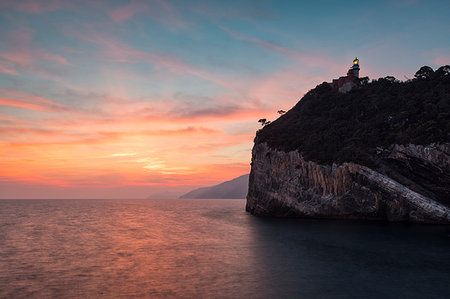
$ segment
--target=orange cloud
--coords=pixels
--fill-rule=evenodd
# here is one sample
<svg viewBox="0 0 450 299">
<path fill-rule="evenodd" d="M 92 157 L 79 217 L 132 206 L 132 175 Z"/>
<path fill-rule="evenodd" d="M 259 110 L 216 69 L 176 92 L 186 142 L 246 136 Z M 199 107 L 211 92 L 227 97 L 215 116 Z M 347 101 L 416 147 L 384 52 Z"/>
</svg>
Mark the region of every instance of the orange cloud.
<svg viewBox="0 0 450 299">
<path fill-rule="evenodd" d="M 51 111 L 51 109 L 35 104 L 22 101 L 18 100 L 14 100 L 2 98 L 0 98 L 0 105 L 7 106 L 11 106 L 16 107 L 33 110 L 42 111 Z"/>
<path fill-rule="evenodd" d="M 36 95 L 30 94 L 9 89 L 0 88 L 0 105 L 17 107 L 31 110 L 42 111 L 63 111 L 69 109 L 63 105 Z M 1 97 L 2 94 L 7 96 Z"/>
</svg>

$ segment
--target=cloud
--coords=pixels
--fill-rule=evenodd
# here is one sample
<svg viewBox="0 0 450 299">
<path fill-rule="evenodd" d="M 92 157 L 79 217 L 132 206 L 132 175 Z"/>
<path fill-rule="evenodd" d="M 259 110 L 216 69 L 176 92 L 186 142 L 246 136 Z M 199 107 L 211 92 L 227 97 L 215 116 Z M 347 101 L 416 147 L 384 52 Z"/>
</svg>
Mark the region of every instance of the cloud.
<svg viewBox="0 0 450 299">
<path fill-rule="evenodd" d="M 66 111 L 69 109 L 63 105 L 39 96 L 18 91 L 10 89 L 0 88 L 0 105 L 7 106 L 19 107 L 20 108 L 38 111 L 52 111 L 57 112 Z"/>
<path fill-rule="evenodd" d="M 0 105 L 3 106 L 10 106 L 15 107 L 32 110 L 39 111 L 55 111 L 52 108 L 40 105 L 19 100 L 13 99 L 4 98 L 0 98 Z"/>
<path fill-rule="evenodd" d="M 140 132 L 140 134 L 151 136 L 159 136 L 180 135 L 203 135 L 218 134 L 223 132 L 219 130 L 203 127 L 196 127 L 188 126 L 188 127 L 180 129 L 172 130 L 149 130 Z"/>
<path fill-rule="evenodd" d="M 198 138 L 203 136 L 223 134 L 223 131 L 215 129 L 203 127 L 195 127 L 189 126 L 184 128 L 172 129 L 144 130 L 131 130 L 133 129 L 118 131 L 104 131 L 91 123 L 89 132 L 83 128 L 59 127 L 53 128 L 50 126 L 39 127 L 39 124 L 26 124 L 22 123 L 21 125 L 14 124 L 10 125 L 0 126 L 0 136 L 3 136 L 4 141 L 9 143 L 6 147 L 38 146 L 81 145 L 87 144 L 92 145 L 96 144 L 100 145 L 107 144 L 129 143 L 135 145 L 136 139 L 141 140 L 150 140 L 154 137 L 169 137 L 179 138 L 191 136 Z M 117 153 L 113 154 L 109 154 L 104 157 L 123 157 L 136 155 L 136 153 Z"/>
<path fill-rule="evenodd" d="M 34 137 L 40 136 L 46 138 L 53 136 L 57 137 L 61 137 L 61 132 L 55 130 L 39 128 L 26 127 L 22 126 L 18 127 L 19 126 L 2 126 L 4 127 L 0 127 L 0 135 L 4 136 L 7 135 L 14 137 L 20 136 L 23 137 L 23 135 L 31 135 Z"/>
<path fill-rule="evenodd" d="M 156 20 L 172 29 L 186 29 L 187 25 L 183 21 L 177 9 L 168 2 L 163 0 L 141 1 L 135 0 L 131 0 L 128 4 L 117 7 L 113 9 L 108 12 L 109 17 L 116 23 L 121 23 L 125 21 L 134 17 L 135 15 L 142 14 L 146 15 L 153 20 Z"/>
<path fill-rule="evenodd" d="M 177 118 L 186 119 L 190 119 L 199 117 L 212 116 L 216 117 L 227 116 L 234 114 L 242 108 L 236 105 L 227 105 L 217 104 L 212 107 L 191 107 L 187 109 L 183 105 L 180 107 L 174 108 L 169 114 Z"/>
<path fill-rule="evenodd" d="M 201 127 L 203 123 L 212 121 L 233 122 L 243 120 L 258 119 L 270 112 L 275 112 L 282 108 L 274 105 L 279 105 L 280 101 L 292 101 L 294 92 L 299 89 L 297 78 L 302 78 L 296 73 L 275 73 L 274 75 L 254 82 L 254 84 L 248 84 L 248 95 L 233 95 L 221 94 L 214 96 L 202 96 L 178 92 L 174 94 L 132 98 L 121 97 L 106 93 L 82 92 L 69 89 L 53 95 L 57 98 L 64 98 L 73 102 L 85 101 L 94 107 L 89 110 L 81 111 L 75 111 L 78 117 L 64 118 L 57 118 L 52 121 L 56 125 L 64 125 L 88 127 L 94 126 L 115 127 L 134 127 L 136 132 L 138 127 L 153 126 L 163 126 L 169 124 L 183 125 L 187 123 L 198 130 L 197 123 Z M 295 86 L 296 90 L 283 90 L 287 86 Z M 163 130 L 161 134 L 171 134 Z"/>
<path fill-rule="evenodd" d="M 245 94 L 233 95 L 226 93 L 220 94 L 213 96 L 202 96 L 179 92 L 168 98 L 174 104 L 160 116 L 176 121 L 215 120 L 228 120 L 232 121 L 238 118 L 246 118 L 251 116 L 271 109 L 270 106 L 260 100 L 249 96 Z M 254 84 L 246 84 L 250 91 Z M 256 86 L 261 81 L 256 81 Z"/>
<path fill-rule="evenodd" d="M 12 63 L 8 61 L 0 61 L 0 72 L 12 75 L 18 75 L 18 74 Z"/>
<path fill-rule="evenodd" d="M 43 76 L 51 78 L 56 78 L 58 77 L 47 70 L 50 63 L 66 67 L 70 65 L 66 58 L 58 54 L 48 51 L 33 44 L 33 37 L 34 31 L 28 28 L 20 28 L 9 34 L 5 37 L 6 47 L 3 51 L 0 52 L 0 57 L 3 61 L 0 60 L 0 71 L 11 74 L 17 75 L 19 69 L 35 72 Z"/>
<path fill-rule="evenodd" d="M 0 7 L 8 8 L 16 10 L 22 12 L 34 14 L 40 14 L 44 12 L 56 10 L 64 7 L 68 7 L 71 1 L 53 0 L 19 0 L 21 1 L 13 0 L 2 0 L 0 3 Z"/>
<path fill-rule="evenodd" d="M 136 153 L 115 153 L 117 154 L 112 154 L 111 157 L 123 157 L 134 156 L 138 154 Z"/>
<path fill-rule="evenodd" d="M 254 1 L 239 1 L 239 5 L 237 5 L 232 1 L 197 1 L 191 6 L 191 10 L 214 21 L 222 19 L 233 19 L 231 20 L 240 19 L 248 20 L 261 19 L 271 19 L 274 15 L 273 10 L 268 7 L 268 1 L 252 0 Z"/>
<path fill-rule="evenodd" d="M 228 80 L 224 78 L 217 73 L 208 71 L 190 63 L 180 57 L 170 54 L 155 50 L 151 51 L 145 51 L 136 49 L 121 41 L 114 38 L 107 34 L 93 31 L 88 25 L 86 33 L 76 32 L 72 32 L 72 34 L 82 40 L 99 45 L 103 48 L 99 53 L 100 59 L 108 59 L 113 62 L 122 63 L 133 64 L 137 63 L 142 64 L 151 64 L 158 68 L 162 68 L 167 70 L 176 76 L 189 75 L 211 82 L 226 89 L 242 92 L 241 88 L 237 87 L 233 80 Z"/>
<path fill-rule="evenodd" d="M 34 124 L 35 122 L 12 116 L 6 114 L 0 113 L 0 122 L 11 124 Z"/>
<path fill-rule="evenodd" d="M 294 59 L 299 62 L 306 65 L 311 67 L 330 68 L 340 68 L 341 66 L 330 60 L 324 57 L 302 53 L 301 51 L 295 51 L 285 47 L 259 39 L 251 37 L 248 37 L 233 31 L 225 26 L 220 26 L 218 27 L 230 35 L 229 36 L 235 39 L 258 45 L 273 52 L 275 52 Z"/>
<path fill-rule="evenodd" d="M 269 75 L 258 71 L 250 76 L 226 72 L 184 57 L 144 47 L 145 43 L 131 44 L 121 40 L 119 36 L 93 30 L 97 25 L 86 25 L 78 32 L 71 32 L 75 44 L 83 48 L 83 56 L 92 55 L 97 64 L 91 67 L 115 66 L 119 71 L 136 70 L 135 66 L 160 74 L 174 83 L 170 90 L 163 88 L 134 90 L 128 78 L 105 83 L 110 77 L 109 70 L 103 70 L 107 78 L 96 78 L 83 89 L 59 85 L 44 91 L 38 84 L 27 86 L 25 90 L 39 90 L 41 96 L 11 89 L 0 89 L 1 104 L 47 113 L 32 113 L 17 109 L 7 109 L 8 113 L 25 116 L 36 121 L 28 124 L 7 117 L 0 127 L 0 159 L 0 178 L 19 179 L 70 188 L 90 187 L 94 188 L 108 188 L 133 185 L 145 186 L 214 184 L 237 176 L 248 171 L 249 167 L 251 141 L 258 126 L 257 119 L 276 112 L 281 99 L 294 95 L 304 79 L 297 71 L 271 70 Z M 0 50 L 4 57 L 0 59 L 10 69 L 15 69 L 20 74 L 24 70 L 36 71 L 38 59 L 62 67 L 71 66 L 69 58 L 38 47 L 33 42 L 34 31 L 25 29 L 20 29 L 10 48 Z M 107 26 L 122 27 L 127 20 L 131 20 L 141 12 L 131 11 L 108 12 L 112 20 L 122 24 L 116 25 L 108 19 Z M 178 79 L 189 82 L 193 78 L 209 88 L 200 92 L 190 91 L 185 94 L 178 93 Z M 247 132 L 236 132 L 232 127 L 238 124 L 246 124 Z M 156 152 L 145 155 L 140 153 L 150 149 Z M 267 48 L 285 56 L 278 48 Z M 216 85 L 209 89 L 210 82 Z M 148 75 L 143 81 L 149 82 Z"/>
<path fill-rule="evenodd" d="M 108 15 L 109 15 L 111 19 L 118 23 L 122 22 L 132 17 L 136 14 L 141 13 L 142 13 L 149 10 L 149 8 L 145 3 L 141 3 L 136 1 L 131 1 L 129 4 L 116 8 L 110 11 Z"/>
<path fill-rule="evenodd" d="M 222 131 L 214 129 L 203 127 L 197 127 L 187 126 L 189 127 L 174 129 L 168 129 L 146 130 L 118 131 L 97 131 L 95 134 L 106 137 L 109 137 L 115 139 L 121 138 L 126 139 L 133 137 L 156 137 L 160 136 L 164 137 L 173 136 L 185 136 L 192 135 L 196 136 L 205 135 L 217 134 L 222 133 Z"/>
</svg>

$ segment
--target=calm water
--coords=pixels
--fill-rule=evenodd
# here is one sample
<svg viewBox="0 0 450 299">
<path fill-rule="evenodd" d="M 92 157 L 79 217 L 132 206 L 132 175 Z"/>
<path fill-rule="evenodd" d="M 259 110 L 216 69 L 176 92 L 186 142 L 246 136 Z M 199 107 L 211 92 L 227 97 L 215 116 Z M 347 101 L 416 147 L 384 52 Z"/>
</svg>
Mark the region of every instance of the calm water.
<svg viewBox="0 0 450 299">
<path fill-rule="evenodd" d="M 257 218 L 244 212 L 245 200 L 0 200 L 0 298 L 34 297 L 39 298 L 185 297 L 190 298 L 441 298 L 450 297 L 450 241 L 448 227 L 373 223 L 306 220 Z"/>
</svg>

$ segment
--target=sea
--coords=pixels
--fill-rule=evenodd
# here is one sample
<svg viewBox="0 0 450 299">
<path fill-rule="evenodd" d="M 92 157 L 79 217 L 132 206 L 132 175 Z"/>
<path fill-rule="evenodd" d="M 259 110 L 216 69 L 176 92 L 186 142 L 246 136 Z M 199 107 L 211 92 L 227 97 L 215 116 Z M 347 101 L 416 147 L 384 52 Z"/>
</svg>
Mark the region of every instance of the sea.
<svg viewBox="0 0 450 299">
<path fill-rule="evenodd" d="M 245 200 L 190 199 L 156 200 L 62 200 L 0 200 L 0 298 L 450 298 L 450 232 L 448 226 L 370 222 L 263 218 L 245 213 Z"/>
</svg>

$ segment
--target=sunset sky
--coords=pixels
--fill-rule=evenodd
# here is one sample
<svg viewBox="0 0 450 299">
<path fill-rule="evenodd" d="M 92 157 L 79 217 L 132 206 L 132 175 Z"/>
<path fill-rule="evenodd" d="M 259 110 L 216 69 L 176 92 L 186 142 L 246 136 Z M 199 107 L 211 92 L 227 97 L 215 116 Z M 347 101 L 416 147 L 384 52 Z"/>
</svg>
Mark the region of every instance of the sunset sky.
<svg viewBox="0 0 450 299">
<path fill-rule="evenodd" d="M 356 56 L 360 59 L 361 75 L 373 78 L 390 75 L 402 80 L 409 78 L 423 65 L 435 67 L 450 63 L 450 1 L 185 1 L 152 0 L 148 1 L 40 1 L 0 0 L 0 198 L 143 198 L 155 193 L 179 194 L 197 187 L 219 183 L 249 172 L 253 140 L 260 118 L 275 119 L 279 109 L 288 110 L 310 89 L 323 82 L 344 75 Z"/>
</svg>

